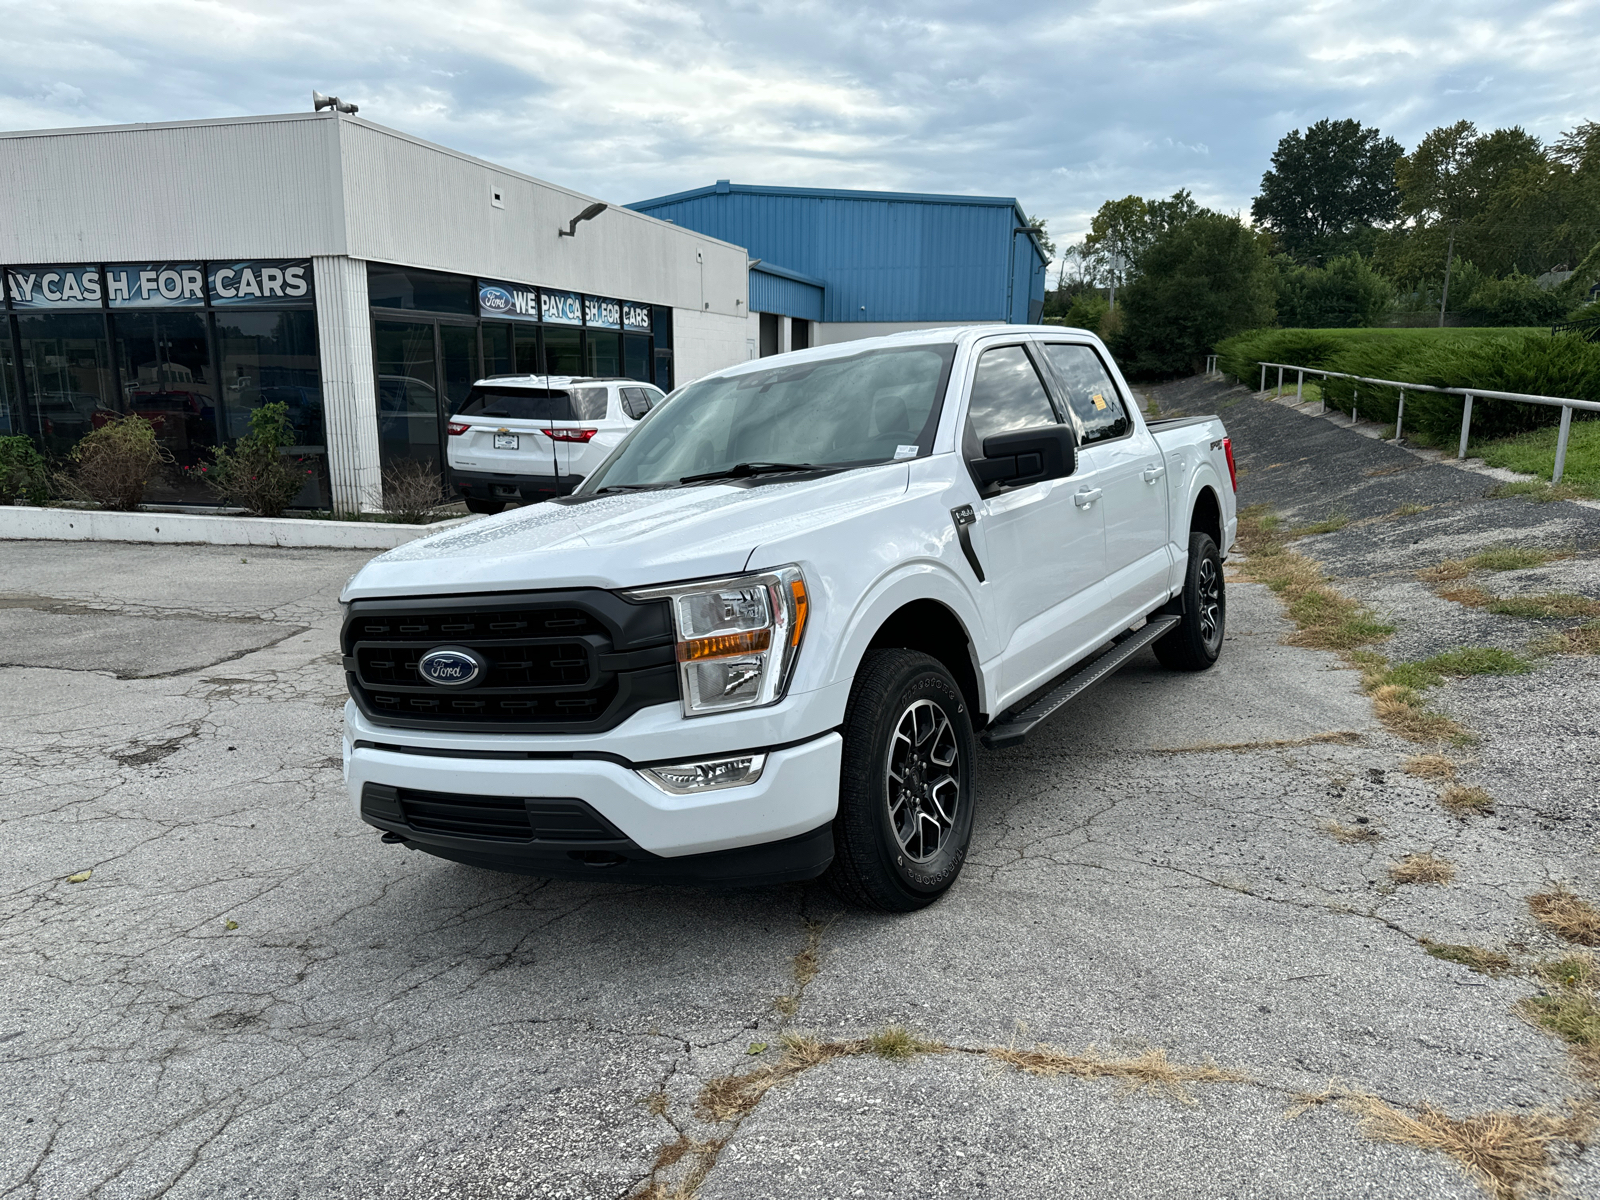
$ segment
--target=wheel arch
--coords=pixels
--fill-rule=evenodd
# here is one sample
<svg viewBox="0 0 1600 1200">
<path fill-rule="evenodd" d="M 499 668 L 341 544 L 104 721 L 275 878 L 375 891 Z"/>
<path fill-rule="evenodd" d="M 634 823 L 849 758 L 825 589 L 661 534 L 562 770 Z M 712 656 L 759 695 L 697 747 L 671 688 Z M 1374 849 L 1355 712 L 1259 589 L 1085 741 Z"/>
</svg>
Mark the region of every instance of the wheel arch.
<svg viewBox="0 0 1600 1200">
<path fill-rule="evenodd" d="M 1208 482 L 1200 484 L 1191 506 L 1188 533 L 1204 532 L 1210 535 L 1220 549 L 1224 549 L 1223 512 L 1221 501 L 1215 489 Z"/>
<path fill-rule="evenodd" d="M 982 728 L 987 719 L 983 711 L 983 695 L 974 644 L 963 622 L 952 609 L 937 599 L 919 598 L 903 604 L 883 619 L 864 648 L 861 657 L 875 649 L 904 648 L 925 653 L 942 663 L 954 677 L 972 714 L 974 729 Z"/>
</svg>

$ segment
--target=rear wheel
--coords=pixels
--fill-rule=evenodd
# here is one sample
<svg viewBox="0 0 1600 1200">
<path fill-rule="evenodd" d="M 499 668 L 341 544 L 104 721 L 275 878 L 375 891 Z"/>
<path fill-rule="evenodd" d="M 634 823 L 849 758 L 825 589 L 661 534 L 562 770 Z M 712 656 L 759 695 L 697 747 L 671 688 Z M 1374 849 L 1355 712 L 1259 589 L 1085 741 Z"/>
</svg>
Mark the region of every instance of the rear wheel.
<svg viewBox="0 0 1600 1200">
<path fill-rule="evenodd" d="M 481 500 L 469 497 L 463 501 L 469 512 L 490 515 L 497 514 L 504 510 L 506 501 L 495 501 Z"/>
<path fill-rule="evenodd" d="M 834 828 L 836 849 L 828 880 L 841 897 L 860 906 L 893 912 L 913 911 L 931 904 L 954 884 L 967 855 L 973 824 L 973 735 L 970 712 L 956 682 L 944 666 L 928 655 L 901 648 L 869 652 L 858 671 L 845 718 L 839 809 Z"/>
<path fill-rule="evenodd" d="M 1219 657 L 1225 633 L 1226 599 L 1221 556 L 1215 541 L 1207 533 L 1195 532 L 1190 535 L 1188 562 L 1182 595 L 1184 610 L 1180 624 L 1152 645 L 1159 662 L 1170 669 L 1194 671 L 1208 669 Z"/>
</svg>

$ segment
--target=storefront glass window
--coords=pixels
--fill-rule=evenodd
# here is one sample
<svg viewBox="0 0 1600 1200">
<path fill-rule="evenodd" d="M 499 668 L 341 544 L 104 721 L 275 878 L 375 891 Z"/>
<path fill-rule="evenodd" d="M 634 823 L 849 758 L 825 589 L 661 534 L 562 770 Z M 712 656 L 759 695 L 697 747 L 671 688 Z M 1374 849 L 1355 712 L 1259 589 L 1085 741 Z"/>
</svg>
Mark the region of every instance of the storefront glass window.
<svg viewBox="0 0 1600 1200">
<path fill-rule="evenodd" d="M 577 329 L 546 327 L 544 331 L 545 364 L 544 372 L 555 375 L 582 376 L 585 370 L 581 344 L 582 331 Z"/>
<path fill-rule="evenodd" d="M 647 335 L 625 334 L 623 338 L 623 368 L 621 373 L 629 378 L 646 382 L 651 382 L 650 357 L 650 340 Z"/>
<path fill-rule="evenodd" d="M 515 360 L 512 324 L 485 321 L 482 325 L 483 375 L 509 374 L 515 371 Z"/>
<path fill-rule="evenodd" d="M 423 462 L 437 472 L 441 467 L 438 394 L 434 336 L 433 323 L 385 321 L 374 322 L 374 357 L 377 375 L 378 426 L 381 464 L 386 468 L 404 460 Z"/>
<path fill-rule="evenodd" d="M 140 414 L 155 426 L 157 440 L 172 454 L 180 470 L 210 460 L 205 451 L 216 444 L 216 392 L 204 315 L 191 312 L 154 311 L 117 314 L 111 318 L 122 392 L 115 405 L 119 412 Z"/>
<path fill-rule="evenodd" d="M 478 368 L 477 327 L 452 325 L 441 322 L 439 328 L 446 413 L 454 413 L 464 401 L 474 382 L 481 377 Z"/>
<path fill-rule="evenodd" d="M 22 420 L 18 403 L 19 393 L 15 375 L 14 352 L 10 334 L 9 321 L 0 313 L 0 437 L 22 433 Z"/>
<path fill-rule="evenodd" d="M 21 338 L 21 371 L 28 399 L 26 424 L 47 454 L 63 455 L 95 425 L 104 423 L 107 411 L 119 411 L 105 335 L 105 319 L 99 312 L 85 313 L 24 314 L 16 317 Z"/>
<path fill-rule="evenodd" d="M 539 329 L 518 325 L 515 330 L 515 372 L 523 374 L 538 374 L 543 372 L 539 344 Z"/>
<path fill-rule="evenodd" d="M 614 377 L 621 374 L 621 334 L 591 330 L 587 333 L 587 356 L 588 374 L 599 377 Z"/>
<path fill-rule="evenodd" d="M 472 278 L 373 263 L 368 266 L 369 304 L 374 307 L 408 309 L 435 312 L 477 314 L 479 298 Z"/>
<path fill-rule="evenodd" d="M 225 436 L 233 440 L 250 432 L 250 415 L 264 403 L 281 402 L 287 406 L 298 444 L 309 447 L 325 445 L 315 313 L 306 309 L 281 311 L 218 311 L 216 322 L 220 360 Z"/>
</svg>

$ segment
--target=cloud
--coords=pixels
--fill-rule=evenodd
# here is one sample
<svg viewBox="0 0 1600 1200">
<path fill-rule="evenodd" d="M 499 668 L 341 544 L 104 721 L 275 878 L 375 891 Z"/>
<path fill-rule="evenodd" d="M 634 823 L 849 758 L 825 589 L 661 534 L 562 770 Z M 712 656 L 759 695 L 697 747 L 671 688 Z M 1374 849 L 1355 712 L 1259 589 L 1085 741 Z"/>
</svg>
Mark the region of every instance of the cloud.
<svg viewBox="0 0 1600 1200">
<path fill-rule="evenodd" d="M 614 201 L 634 200 L 730 177 L 745 182 L 1015 195 L 1063 239 L 1076 235 L 1102 200 L 1132 192 L 1154 197 L 1188 186 L 1202 204 L 1246 211 L 1279 136 L 1323 117 L 1354 116 L 1411 145 L 1431 127 L 1466 117 L 1485 129 L 1518 123 L 1544 138 L 1599 112 L 1600 80 L 1590 68 L 1600 49 L 1600 26 L 1592 0 L 1516 4 L 1469 0 L 1400 6 L 1378 0 L 1315 0 L 1292 7 L 1265 0 L 1024 0 L 1007 6 L 966 0 L 892 0 L 867 8 L 817 0 L 781 4 L 760 0 L 587 0 L 582 5 L 491 0 L 327 4 L 310 0 L 82 0 L 10 6 L 0 36 L 0 127 L 25 128 L 177 119 L 305 109 L 313 87 L 359 103 L 364 117 Z"/>
</svg>

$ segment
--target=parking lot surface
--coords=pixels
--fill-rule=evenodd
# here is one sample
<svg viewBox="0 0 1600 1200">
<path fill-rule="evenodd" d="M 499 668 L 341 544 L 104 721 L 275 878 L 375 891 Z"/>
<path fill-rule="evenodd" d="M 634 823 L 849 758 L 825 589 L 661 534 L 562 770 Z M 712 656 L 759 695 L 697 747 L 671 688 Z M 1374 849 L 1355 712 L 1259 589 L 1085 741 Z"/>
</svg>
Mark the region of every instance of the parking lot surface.
<svg viewBox="0 0 1600 1200">
<path fill-rule="evenodd" d="M 1563 948 L 1530 918 L 1524 899 L 1556 882 L 1600 893 L 1595 658 L 1547 657 L 1528 675 L 1449 682 L 1430 698 L 1480 739 L 1456 753 L 1464 779 L 1496 797 L 1494 816 L 1464 821 L 1439 806 L 1439 784 L 1399 769 L 1418 748 L 1384 730 L 1353 671 L 1329 652 L 1290 646 L 1279 600 L 1255 583 L 1230 584 L 1229 638 L 1216 669 L 1179 676 L 1143 656 L 1014 750 L 982 754 L 974 853 L 956 889 L 929 910 L 898 918 L 843 909 L 821 885 L 716 893 L 521 878 L 484 872 L 385 845 L 352 815 L 339 776 L 338 589 L 367 556 L 348 552 L 0 542 L 0 900 L 0 1194 L 35 1197 L 401 1197 L 846 1196 L 1465 1197 L 1486 1194 L 1447 1157 L 1369 1138 L 1348 1106 L 1305 1100 L 1332 1091 L 1453 1113 L 1525 1112 L 1584 1094 L 1561 1044 L 1514 1014 L 1530 980 L 1483 975 L 1425 954 L 1424 939 L 1554 955 Z M 1416 579 L 1418 568 L 1504 542 L 1562 548 L 1570 557 L 1495 581 L 1502 588 L 1600 595 L 1600 512 L 1582 505 L 1485 499 L 1490 481 L 1217 385 L 1166 392 L 1163 408 L 1221 409 L 1241 457 L 1241 504 L 1269 503 L 1300 524 L 1342 509 L 1356 521 L 1295 545 L 1398 628 L 1383 651 L 1398 662 L 1469 642 L 1520 647 L 1551 625 L 1461 608 Z M 1039 1043 L 1085 1059 L 1135 1061 L 1154 1048 L 1201 1078 L 1170 1087 L 1017 1069 Z M 707 1083 L 779 1064 L 785 1033 L 835 1049 L 731 1107 L 707 1103 Z M 1450 886 L 1393 883 L 1389 864 L 1427 850 L 1456 864 Z M 1600 1197 L 1593 1151 L 1558 1163 L 1573 1193 Z M 885 1057 L 858 1042 L 894 1027 L 934 1050 Z M 1332 824 L 1376 834 L 1341 843 Z"/>
</svg>

